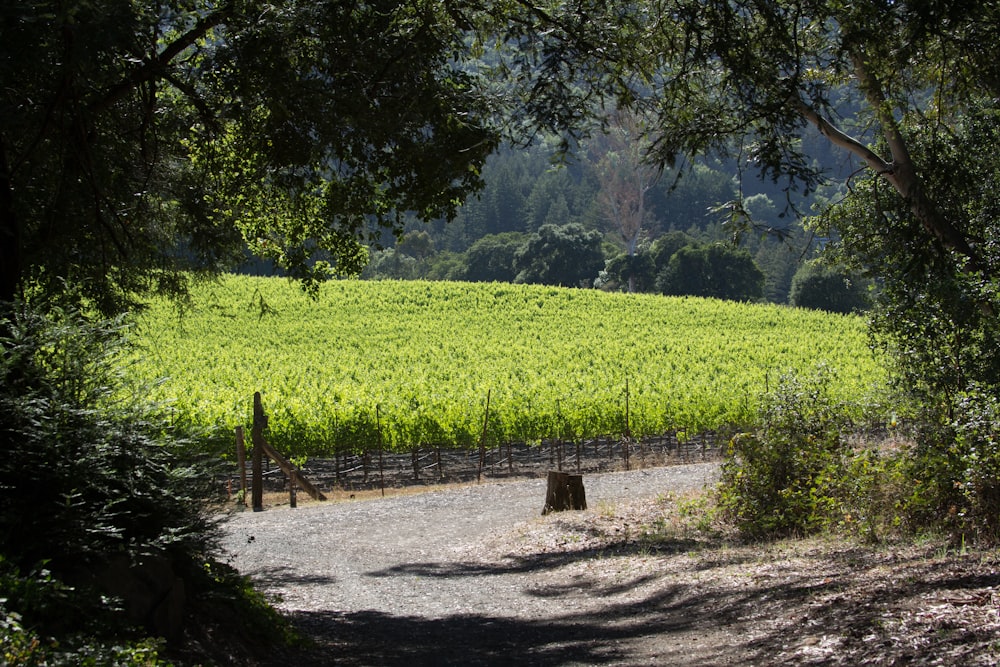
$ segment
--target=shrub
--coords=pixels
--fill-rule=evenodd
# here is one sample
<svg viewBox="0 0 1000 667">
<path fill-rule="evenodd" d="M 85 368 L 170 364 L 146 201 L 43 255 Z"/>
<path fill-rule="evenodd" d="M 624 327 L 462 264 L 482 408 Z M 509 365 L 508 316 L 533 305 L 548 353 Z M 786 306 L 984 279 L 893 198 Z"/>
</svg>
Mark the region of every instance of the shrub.
<svg viewBox="0 0 1000 667">
<path fill-rule="evenodd" d="M 790 304 L 794 306 L 824 310 L 837 313 L 848 313 L 865 310 L 868 306 L 868 286 L 869 282 L 840 268 L 832 267 L 817 260 L 804 263 L 793 277 L 789 297 Z"/>
<path fill-rule="evenodd" d="M 146 636 L 167 636 L 151 613 L 143 617 L 131 599 L 118 598 L 112 588 L 124 578 L 137 579 L 155 567 L 172 588 L 174 631 L 201 596 L 228 599 L 235 608 L 247 599 L 236 576 L 217 581 L 204 575 L 206 564 L 214 563 L 216 528 L 207 513 L 211 477 L 209 467 L 180 457 L 185 441 L 135 392 L 129 391 L 120 376 L 124 329 L 121 321 L 90 324 L 78 314 L 59 312 L 44 316 L 26 311 L 0 323 L 0 568 L 0 644 L 4 664 L 158 664 L 159 641 Z"/>
<path fill-rule="evenodd" d="M 848 425 L 845 410 L 829 398 L 827 390 L 832 375 L 826 368 L 820 368 L 814 377 L 804 381 L 793 375 L 783 376 L 776 391 L 765 396 L 762 404 L 761 425 L 756 431 L 738 435 L 731 441 L 727 459 L 723 466 L 720 506 L 724 516 L 750 538 L 809 533 L 824 527 L 837 512 L 836 490 L 843 467 L 844 445 L 842 435 Z"/>
<path fill-rule="evenodd" d="M 1000 542 L 1000 405 L 996 396 L 975 388 L 958 400 L 950 430 L 954 437 L 946 441 L 949 447 L 927 448 L 923 458 L 937 463 L 937 479 L 939 487 L 937 501 L 940 516 L 944 518 L 946 526 L 955 536 L 993 544 Z"/>
</svg>

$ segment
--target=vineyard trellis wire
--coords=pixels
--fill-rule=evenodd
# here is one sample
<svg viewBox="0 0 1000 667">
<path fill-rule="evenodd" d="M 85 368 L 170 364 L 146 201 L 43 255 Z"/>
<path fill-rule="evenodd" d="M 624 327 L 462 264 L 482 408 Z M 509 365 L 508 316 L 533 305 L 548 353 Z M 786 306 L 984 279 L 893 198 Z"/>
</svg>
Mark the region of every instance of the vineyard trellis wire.
<svg viewBox="0 0 1000 667">
<path fill-rule="evenodd" d="M 343 452 L 335 456 L 308 459 L 300 468 L 318 487 L 349 492 L 457 482 L 475 482 L 481 476 L 485 481 L 527 477 L 543 477 L 550 469 L 584 473 L 593 473 L 712 460 L 720 457 L 730 437 L 727 431 L 710 431 L 688 439 L 675 432 L 627 443 L 620 435 L 573 442 L 552 440 L 541 443 L 507 442 L 487 449 L 480 474 L 480 451 L 472 449 L 426 446 L 406 452 L 383 453 L 380 467 L 376 452 Z M 264 473 L 270 491 L 286 493 L 288 483 L 284 475 Z M 624 453 L 626 445 L 632 449 L 627 466 Z"/>
</svg>

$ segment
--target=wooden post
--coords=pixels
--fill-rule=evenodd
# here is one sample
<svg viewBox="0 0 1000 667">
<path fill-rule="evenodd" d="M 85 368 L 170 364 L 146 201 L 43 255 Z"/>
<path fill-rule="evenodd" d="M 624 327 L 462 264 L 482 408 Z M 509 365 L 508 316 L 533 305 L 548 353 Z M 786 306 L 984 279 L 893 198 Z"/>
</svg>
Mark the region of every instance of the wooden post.
<svg viewBox="0 0 1000 667">
<path fill-rule="evenodd" d="M 289 484 L 290 508 L 297 508 L 297 503 L 296 484 L 294 478 L 289 478 Z"/>
<path fill-rule="evenodd" d="M 623 457 L 626 470 L 630 470 L 630 444 L 631 440 L 630 419 L 630 395 L 628 378 L 626 375 L 625 390 L 625 429 L 623 443 Z"/>
<path fill-rule="evenodd" d="M 543 515 L 553 512 L 568 510 L 586 510 L 587 506 L 582 475 L 574 475 L 559 471 L 548 471 L 545 504 L 542 511 Z"/>
<path fill-rule="evenodd" d="M 243 506 L 247 506 L 247 500 L 248 482 L 246 466 L 246 451 L 244 431 L 244 426 L 238 426 L 235 428 L 236 442 L 236 450 L 238 470 L 240 478 L 240 485 Z"/>
<path fill-rule="evenodd" d="M 254 511 L 263 511 L 263 487 L 262 483 L 263 467 L 263 449 L 258 443 L 263 440 L 263 430 L 267 424 L 267 418 L 263 411 L 260 393 L 256 391 L 254 395 L 253 418 L 253 423 L 251 431 L 251 437 L 253 446 L 252 459 L 252 506 Z"/>
<path fill-rule="evenodd" d="M 485 440 L 487 431 L 491 393 L 491 389 L 488 389 L 483 427 L 481 435 L 479 450 L 479 464 L 478 469 L 477 482 L 481 482 L 482 478 L 483 469 L 485 461 Z"/>
<path fill-rule="evenodd" d="M 385 495 L 384 470 L 383 444 L 380 417 L 380 406 L 376 403 L 376 414 L 377 440 L 379 451 L 379 473 L 381 493 L 383 498 Z"/>
<path fill-rule="evenodd" d="M 255 391 L 254 398 L 254 424 L 251 432 L 254 456 L 254 510 L 259 511 L 262 507 L 262 473 L 258 481 L 258 472 L 262 467 L 263 455 L 265 454 L 279 466 L 289 480 L 290 484 L 298 483 L 313 499 L 323 501 L 327 498 L 313 485 L 287 460 L 269 445 L 263 436 L 263 431 L 267 424 L 267 418 L 262 407 L 260 393 Z"/>
<path fill-rule="evenodd" d="M 263 452 L 260 447 L 254 446 L 252 452 L 252 507 L 253 511 L 262 511 L 263 507 Z"/>
</svg>

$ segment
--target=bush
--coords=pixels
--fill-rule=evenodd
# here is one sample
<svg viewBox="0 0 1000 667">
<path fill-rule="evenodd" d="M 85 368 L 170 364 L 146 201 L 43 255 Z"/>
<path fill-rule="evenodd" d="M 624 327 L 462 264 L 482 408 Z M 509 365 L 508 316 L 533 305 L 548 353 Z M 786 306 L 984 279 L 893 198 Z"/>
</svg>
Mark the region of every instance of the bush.
<svg viewBox="0 0 1000 667">
<path fill-rule="evenodd" d="M 869 441 L 860 436 L 850 415 L 858 410 L 835 402 L 828 396 L 829 371 L 823 370 L 803 381 L 793 376 L 784 377 L 776 391 L 764 397 L 759 428 L 733 438 L 723 469 L 719 495 L 720 514 L 751 539 L 807 534 L 830 529 L 846 531 L 873 542 L 895 536 L 946 532 L 956 541 L 986 543 L 1000 542 L 1000 402 L 986 393 L 970 393 L 959 403 L 960 409 L 948 419 L 935 419 L 933 410 L 926 408 L 914 418 L 912 433 Z"/>
<path fill-rule="evenodd" d="M 213 532 L 202 510 L 208 491 L 208 477 L 193 466 L 179 463 L 177 456 L 184 441 L 137 396 L 128 393 L 119 371 L 123 348 L 123 326 L 120 321 L 91 325 L 73 314 L 60 313 L 48 318 L 27 314 L 4 327 L 11 334 L 2 340 L 4 353 L 0 373 L 0 537 L 6 558 L 17 568 L 30 569 L 45 558 L 50 560 L 48 569 L 58 573 L 87 567 L 110 553 L 123 553 L 135 558 L 151 554 L 204 553 L 212 546 Z"/>
<path fill-rule="evenodd" d="M 974 388 L 957 400 L 953 413 L 932 423 L 919 434 L 912 466 L 913 487 L 920 488 L 920 494 L 913 494 L 910 510 L 926 524 L 947 530 L 956 541 L 973 541 L 985 544 L 1000 543 L 1000 407 L 997 396 Z"/>
<path fill-rule="evenodd" d="M 793 306 L 823 310 L 838 313 L 850 313 L 865 310 L 868 306 L 868 286 L 869 282 L 857 275 L 852 275 L 845 270 L 832 267 L 817 260 L 813 260 L 804 264 L 795 274 L 792 280 L 789 301 Z"/>
<path fill-rule="evenodd" d="M 4 664 L 158 664 L 159 641 L 148 636 L 179 637 L 200 596 L 228 600 L 236 608 L 248 599 L 234 575 L 222 579 L 205 576 L 206 565 L 215 563 L 216 527 L 207 515 L 211 476 L 207 466 L 181 458 L 185 442 L 137 393 L 129 390 L 120 376 L 124 329 L 121 321 L 90 324 L 77 314 L 58 312 L 46 317 L 26 311 L 0 324 L 0 503 L 0 643 Z M 169 632 L 163 631 L 161 599 L 144 608 L 152 595 L 137 602 L 132 590 L 120 597 L 122 579 L 140 581 L 155 572 L 172 600 Z"/>
<path fill-rule="evenodd" d="M 762 404 L 761 425 L 755 432 L 740 434 L 731 440 L 727 460 L 723 465 L 720 507 L 724 517 L 736 525 L 742 533 L 753 538 L 811 533 L 825 527 L 837 513 L 836 489 L 843 466 L 844 448 L 842 434 L 849 424 L 844 409 L 829 398 L 827 389 L 831 379 L 830 371 L 820 368 L 814 377 L 804 382 L 791 374 L 782 378 L 776 391 L 765 396 Z"/>
</svg>

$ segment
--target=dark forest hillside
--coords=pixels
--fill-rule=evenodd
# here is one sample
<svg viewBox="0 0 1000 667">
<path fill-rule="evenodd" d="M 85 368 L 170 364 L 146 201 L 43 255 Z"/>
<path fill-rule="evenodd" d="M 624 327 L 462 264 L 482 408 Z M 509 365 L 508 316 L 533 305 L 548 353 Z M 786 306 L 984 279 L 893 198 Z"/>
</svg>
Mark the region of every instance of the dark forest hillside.
<svg viewBox="0 0 1000 667">
<path fill-rule="evenodd" d="M 363 275 L 367 278 L 482 280 L 561 283 L 523 274 L 523 266 L 547 258 L 523 257 L 519 268 L 515 255 L 546 225 L 564 229 L 570 224 L 600 235 L 605 268 L 580 279 L 574 286 L 629 291 L 629 275 L 636 274 L 631 291 L 697 294 L 682 284 L 668 284 L 665 274 L 673 254 L 682 248 L 721 246 L 722 250 L 709 252 L 721 266 L 705 265 L 704 272 L 715 273 L 740 262 L 739 257 L 747 253 L 763 279 L 761 286 L 752 285 L 760 276 L 748 274 L 747 283 L 706 295 L 788 304 L 794 275 L 814 257 L 822 241 L 803 229 L 802 220 L 825 202 L 839 197 L 838 185 L 832 185 L 806 199 L 785 191 L 784 184 L 760 179 L 752 168 L 732 160 L 705 160 L 662 171 L 645 194 L 645 209 L 635 257 L 628 257 L 626 246 L 602 204 L 603 189 L 601 167 L 593 151 L 581 150 L 557 162 L 554 148 L 541 143 L 527 148 L 504 148 L 490 157 L 484 170 L 485 189 L 466 200 L 454 222 L 439 220 L 427 225 L 414 219 L 407 224 L 406 235 L 399 240 L 386 233 Z M 816 142 L 817 163 L 848 165 L 823 144 Z M 736 234 L 735 215 L 750 219 L 754 232 Z M 838 290 L 841 282 L 824 283 L 824 290 Z M 583 247 L 569 245 L 566 253 L 584 253 Z M 827 300 L 823 296 L 813 299 L 810 304 Z"/>
</svg>

